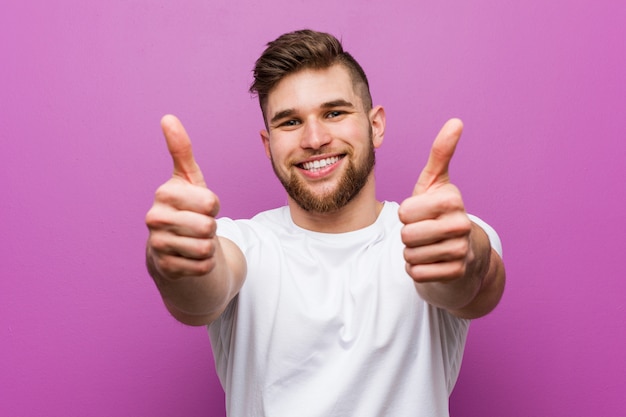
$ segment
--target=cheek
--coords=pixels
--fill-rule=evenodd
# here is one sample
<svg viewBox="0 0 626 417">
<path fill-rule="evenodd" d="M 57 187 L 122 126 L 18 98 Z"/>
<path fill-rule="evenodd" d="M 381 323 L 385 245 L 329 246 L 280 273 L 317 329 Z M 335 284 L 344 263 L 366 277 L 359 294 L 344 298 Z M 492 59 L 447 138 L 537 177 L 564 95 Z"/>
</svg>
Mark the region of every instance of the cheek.
<svg viewBox="0 0 626 417">
<path fill-rule="evenodd" d="M 275 161 L 282 161 L 286 159 L 291 155 L 297 152 L 299 148 L 299 137 L 293 132 L 281 132 L 281 134 L 276 134 L 269 140 L 267 145 L 268 153 L 272 156 Z"/>
<path fill-rule="evenodd" d="M 268 147 L 268 155 L 274 165 L 280 168 L 282 168 L 287 162 L 288 157 L 288 153 L 285 147 L 280 145 L 279 141 L 273 141 Z"/>
<path fill-rule="evenodd" d="M 346 140 L 353 148 L 361 150 L 362 149 L 367 149 L 370 147 L 370 143 L 372 139 L 371 133 L 368 127 L 358 126 L 354 126 L 344 129 L 341 137 L 345 138 Z"/>
<path fill-rule="evenodd" d="M 342 130 L 348 137 L 352 138 L 356 141 L 368 140 L 371 136 L 371 127 L 370 123 L 363 118 L 359 118 L 359 120 L 354 120 L 350 123 L 340 126 Z"/>
<path fill-rule="evenodd" d="M 268 150 L 269 149 L 270 156 L 274 161 L 283 159 L 283 155 L 282 148 L 274 143 L 273 143 L 269 146 Z"/>
</svg>

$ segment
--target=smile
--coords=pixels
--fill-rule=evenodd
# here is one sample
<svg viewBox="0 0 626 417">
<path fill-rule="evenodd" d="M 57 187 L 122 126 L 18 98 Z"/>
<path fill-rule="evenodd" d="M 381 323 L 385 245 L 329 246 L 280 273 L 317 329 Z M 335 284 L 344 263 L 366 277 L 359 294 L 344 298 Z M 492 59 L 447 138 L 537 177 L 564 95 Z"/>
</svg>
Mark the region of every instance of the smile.
<svg viewBox="0 0 626 417">
<path fill-rule="evenodd" d="M 313 172 L 320 170 L 337 162 L 340 160 L 340 156 L 334 156 L 328 158 L 312 161 L 302 163 L 300 166 L 304 169 L 308 171 Z"/>
</svg>

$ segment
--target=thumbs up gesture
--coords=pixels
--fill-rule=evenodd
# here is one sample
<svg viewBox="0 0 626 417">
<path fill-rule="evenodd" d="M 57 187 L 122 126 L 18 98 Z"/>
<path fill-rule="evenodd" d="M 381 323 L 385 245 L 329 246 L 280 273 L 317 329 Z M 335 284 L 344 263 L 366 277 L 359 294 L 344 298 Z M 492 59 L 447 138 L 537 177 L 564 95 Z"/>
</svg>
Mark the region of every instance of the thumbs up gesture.
<svg viewBox="0 0 626 417">
<path fill-rule="evenodd" d="M 193 156 L 190 139 L 181 123 L 175 116 L 167 115 L 160 122 L 174 166 L 172 178 L 157 189 L 154 202 L 146 216 L 146 223 L 149 229 L 148 254 L 160 275 L 173 279 L 190 276 L 199 276 L 209 273 L 215 266 L 214 255 L 217 245 L 215 216 L 219 213 L 219 201 L 216 195 L 207 188 L 203 175 Z"/>
<path fill-rule="evenodd" d="M 473 225 L 466 213 L 460 190 L 450 182 L 449 165 L 462 132 L 462 122 L 457 119 L 451 119 L 443 127 L 437 136 L 432 146 L 429 158 L 418 179 L 412 195 L 400 205 L 399 216 L 404 226 L 400 235 L 405 246 L 404 253 L 407 271 L 416 283 L 443 282 L 450 282 L 465 276 L 467 266 L 472 260 L 474 256 L 470 242 L 470 233 Z"/>
</svg>

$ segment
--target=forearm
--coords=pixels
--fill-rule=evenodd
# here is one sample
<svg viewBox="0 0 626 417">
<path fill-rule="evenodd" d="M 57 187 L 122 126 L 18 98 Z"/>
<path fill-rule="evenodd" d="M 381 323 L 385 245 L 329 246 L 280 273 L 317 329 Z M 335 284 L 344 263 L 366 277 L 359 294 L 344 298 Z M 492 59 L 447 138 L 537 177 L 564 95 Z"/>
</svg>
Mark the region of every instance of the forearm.
<svg viewBox="0 0 626 417">
<path fill-rule="evenodd" d="M 504 287 L 504 268 L 500 257 L 491 247 L 488 236 L 478 225 L 473 223 L 469 242 L 472 254 L 466 263 L 463 275 L 458 279 L 446 281 L 415 283 L 417 289 L 422 298 L 431 304 L 445 309 L 460 317 L 469 319 L 480 317 L 490 312 L 499 303 Z"/>
<path fill-rule="evenodd" d="M 459 309 L 450 311 L 456 316 L 469 319 L 478 318 L 484 316 L 492 311 L 498 304 L 503 295 L 505 284 L 505 271 L 504 266 L 499 254 L 495 250 L 491 249 L 490 254 L 490 260 L 489 269 L 482 280 L 480 289 L 476 295 L 469 304 Z"/>
<path fill-rule="evenodd" d="M 202 273 L 180 277 L 169 277 L 156 265 L 155 258 L 148 247 L 146 261 L 149 273 L 153 278 L 168 310 L 177 320 L 189 325 L 206 325 L 217 318 L 240 289 L 245 275 L 245 260 L 237 247 L 231 242 L 227 240 L 221 240 L 211 260 L 214 264 L 209 267 L 210 271 Z"/>
</svg>

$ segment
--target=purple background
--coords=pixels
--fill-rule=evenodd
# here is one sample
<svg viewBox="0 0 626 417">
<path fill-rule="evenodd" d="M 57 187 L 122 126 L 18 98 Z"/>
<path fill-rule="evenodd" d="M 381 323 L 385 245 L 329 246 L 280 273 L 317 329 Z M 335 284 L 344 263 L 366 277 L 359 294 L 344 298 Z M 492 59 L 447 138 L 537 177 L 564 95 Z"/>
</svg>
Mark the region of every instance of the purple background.
<svg viewBox="0 0 626 417">
<path fill-rule="evenodd" d="M 387 139 L 378 153 L 377 173 L 380 199 L 401 200 L 410 194 L 437 130 L 449 116 L 463 118 L 467 128 L 452 164 L 452 178 L 463 191 L 468 210 L 488 220 L 502 236 L 508 275 L 507 292 L 497 312 L 473 323 L 461 375 L 451 401 L 453 416 L 601 416 L 626 414 L 626 269 L 624 259 L 626 181 L 626 1 L 549 1 L 314 1 L 90 1 L 5 0 L 0 15 L 0 237 L 0 416 L 223 416 L 223 394 L 216 379 L 206 329 L 185 327 L 168 316 L 142 264 L 146 232 L 143 221 L 156 187 L 168 178 L 172 167 L 158 126 L 162 114 L 179 114 L 193 140 L 198 160 L 212 189 L 222 198 L 224 216 L 241 217 L 285 203 L 284 195 L 265 158 L 257 131 L 263 126 L 256 102 L 247 92 L 253 64 L 265 43 L 283 32 L 306 27 L 329 31 L 340 37 L 369 73 L 375 103 L 386 105 L 388 120 Z"/>
</svg>

